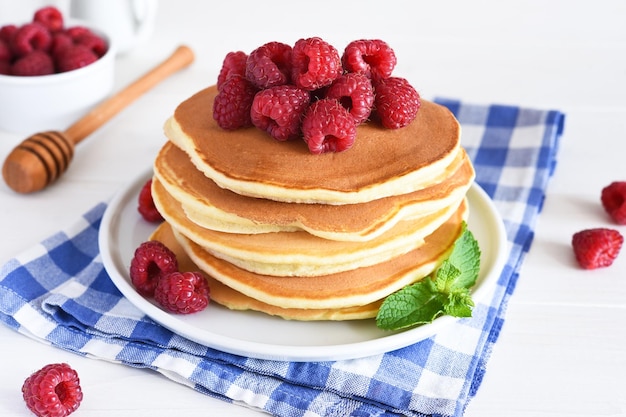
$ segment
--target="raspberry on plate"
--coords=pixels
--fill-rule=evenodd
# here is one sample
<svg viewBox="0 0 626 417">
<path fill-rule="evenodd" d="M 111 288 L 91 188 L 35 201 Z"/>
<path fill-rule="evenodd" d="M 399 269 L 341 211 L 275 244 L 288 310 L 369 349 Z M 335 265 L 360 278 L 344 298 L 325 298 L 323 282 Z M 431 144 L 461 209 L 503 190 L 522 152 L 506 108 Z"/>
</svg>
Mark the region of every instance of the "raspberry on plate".
<svg viewBox="0 0 626 417">
<path fill-rule="evenodd" d="M 379 80 L 374 83 L 375 99 L 374 107 L 382 125 L 386 128 L 391 129 L 397 129 L 406 126 L 414 120 L 418 111 L 421 106 L 421 100 L 419 94 L 411 84 L 406 79 L 398 77 L 391 77 Z"/>
<path fill-rule="evenodd" d="M 323 99 L 312 103 L 305 113 L 302 123 L 302 131 L 304 139 L 311 153 L 316 154 L 320 154 L 330 152 L 340 152 L 349 149 L 354 143 L 356 136 L 356 124 L 354 119 L 347 109 L 342 106 L 337 99 Z"/>
<path fill-rule="evenodd" d="M 39 417 L 64 417 L 69 415 L 78 408 L 83 398 L 83 394 L 80 385 L 80 381 L 77 372 L 67 364 L 63 363 L 56 363 L 47 365 L 34 373 L 25 380 L 22 387 L 22 394 L 27 406 L 33 413 Z"/>
<path fill-rule="evenodd" d="M 285 141 L 299 137 L 301 132 L 300 127 L 300 123 L 301 117 L 310 102 L 310 97 L 308 92 L 292 85 L 282 85 L 259 91 L 255 96 L 252 105 L 250 113 L 252 122 L 256 127 L 267 132 L 274 138 L 279 141 Z"/>
<path fill-rule="evenodd" d="M 601 201 L 603 206 L 606 211 L 617 224 L 626 225 L 626 181 L 615 181 L 602 189 L 601 196 Z"/>
<path fill-rule="evenodd" d="M 139 194 L 138 199 L 138 211 L 146 221 L 152 222 L 156 223 L 164 220 L 162 216 L 156 207 L 153 200 L 152 195 L 151 189 L 152 183 L 152 179 L 148 179 L 142 187 Z"/>
<path fill-rule="evenodd" d="M 397 59 L 393 50 L 386 42 L 376 39 L 371 40 L 356 40 L 349 43 L 345 49 L 342 58 L 342 62 L 344 69 L 348 72 L 359 72 L 364 74 L 373 80 L 376 80 L 390 77 L 397 62 Z"/>
<path fill-rule="evenodd" d="M 155 301 L 168 311 L 177 314 L 189 314 L 201 311 L 206 308 L 209 302 L 210 291 L 208 282 L 200 272 L 175 272 L 167 275 L 160 279 L 154 293 Z"/>
<path fill-rule="evenodd" d="M 263 45 L 251 52 L 247 59 L 246 66 L 246 77 L 257 87 L 262 89 L 280 85 L 288 84 L 290 80 L 292 53 L 292 47 L 286 44 L 278 42 L 270 42 Z"/>
<path fill-rule="evenodd" d="M 326 98 L 337 99 L 350 113 L 354 118 L 357 125 L 362 123 L 369 118 L 374 102 L 374 93 L 371 80 L 361 73 L 346 73 L 333 82 L 326 92 Z"/>
<path fill-rule="evenodd" d="M 616 230 L 605 228 L 595 228 L 593 229 L 585 229 L 574 234 L 572 238 L 572 245 L 576 259 L 582 268 L 587 269 L 593 269 L 610 266 L 618 255 L 624 240 L 622 235 Z"/>
<path fill-rule="evenodd" d="M 215 96 L 213 107 L 213 117 L 222 129 L 231 130 L 252 126 L 252 121 L 250 112 L 255 95 L 258 90 L 251 82 L 244 77 L 238 74 L 232 74 L 223 82 L 216 97 Z"/>
<path fill-rule="evenodd" d="M 178 262 L 175 254 L 161 242 L 153 240 L 144 242 L 136 249 L 130 265 L 130 278 L 132 283 L 138 292 L 144 296 L 153 296 L 156 287 L 160 279 L 168 274 L 178 270 Z"/>
<path fill-rule="evenodd" d="M 327 42 L 317 37 L 301 39 L 296 42 L 292 51 L 292 82 L 298 87 L 306 90 L 311 91 L 330 85 L 336 79 L 341 75 L 343 71 L 339 54 L 335 48 Z"/>
</svg>

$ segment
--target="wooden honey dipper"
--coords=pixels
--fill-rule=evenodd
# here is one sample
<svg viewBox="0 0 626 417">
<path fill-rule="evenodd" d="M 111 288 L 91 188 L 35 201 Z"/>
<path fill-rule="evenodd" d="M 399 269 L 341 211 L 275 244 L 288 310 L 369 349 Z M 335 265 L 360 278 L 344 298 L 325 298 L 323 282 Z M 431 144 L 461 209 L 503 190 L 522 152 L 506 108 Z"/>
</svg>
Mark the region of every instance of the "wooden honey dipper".
<svg viewBox="0 0 626 417">
<path fill-rule="evenodd" d="M 194 59 L 193 51 L 186 46 L 179 46 L 169 57 L 119 92 L 104 101 L 68 128 L 64 132 L 50 131 L 34 134 L 23 141 L 6 157 L 2 171 L 5 182 L 10 188 L 19 193 L 29 193 L 40 190 L 56 180 L 67 168 L 73 157 L 75 145 L 81 141 L 109 120 L 130 103 L 164 79 L 181 69 L 191 64 Z"/>
</svg>

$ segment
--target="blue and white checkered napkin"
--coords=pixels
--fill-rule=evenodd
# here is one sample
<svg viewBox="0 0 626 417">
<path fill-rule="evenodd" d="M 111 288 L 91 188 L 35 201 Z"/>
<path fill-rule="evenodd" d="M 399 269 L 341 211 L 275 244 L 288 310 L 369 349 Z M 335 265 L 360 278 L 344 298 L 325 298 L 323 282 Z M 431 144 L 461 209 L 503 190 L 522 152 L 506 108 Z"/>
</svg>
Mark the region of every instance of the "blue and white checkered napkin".
<svg viewBox="0 0 626 417">
<path fill-rule="evenodd" d="M 541 208 L 548 180 L 555 165 L 558 143 L 565 117 L 557 111 L 542 111 L 515 107 L 471 105 L 449 100 L 438 100 L 453 111 L 463 127 L 463 143 L 475 164 L 478 182 L 494 200 L 505 222 L 510 246 L 510 254 L 490 304 L 477 304 L 472 318 L 460 320 L 428 339 L 392 352 L 359 359 L 330 362 L 286 362 L 252 359 L 219 352 L 189 341 L 163 328 L 142 314 L 119 293 L 104 270 L 98 253 L 97 234 L 105 204 L 100 204 L 87 213 L 74 225 L 42 242 L 4 265 L 0 271 L 0 316 L 5 324 L 23 334 L 80 354 L 155 370 L 174 380 L 209 395 L 259 408 L 277 416 L 460 416 L 480 385 L 492 346 L 496 341 L 503 322 L 507 300 L 513 292 L 520 264 L 532 240 L 534 224 Z"/>
</svg>

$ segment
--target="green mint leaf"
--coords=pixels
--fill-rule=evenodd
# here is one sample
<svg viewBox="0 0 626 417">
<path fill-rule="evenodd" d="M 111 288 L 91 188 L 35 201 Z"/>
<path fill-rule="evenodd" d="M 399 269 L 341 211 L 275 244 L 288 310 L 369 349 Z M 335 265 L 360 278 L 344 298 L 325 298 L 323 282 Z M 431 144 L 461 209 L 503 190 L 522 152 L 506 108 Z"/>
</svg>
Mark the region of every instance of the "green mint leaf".
<svg viewBox="0 0 626 417">
<path fill-rule="evenodd" d="M 438 292 L 444 293 L 448 293 L 455 285 L 458 278 L 462 273 L 460 269 L 459 269 L 448 260 L 450 259 L 445 259 L 442 263 L 438 268 L 435 273 L 435 284 Z"/>
<path fill-rule="evenodd" d="M 430 323 L 441 314 L 446 314 L 456 317 L 471 317 L 474 303 L 471 297 L 470 289 L 474 286 L 479 274 L 481 253 L 478 243 L 464 221 L 462 228 L 462 232 L 448 258 L 430 275 L 418 282 L 408 286 L 387 297 L 383 302 L 376 318 L 377 327 L 387 330 L 395 330 Z"/>
<path fill-rule="evenodd" d="M 444 306 L 445 314 L 456 317 L 471 317 L 474 303 L 471 297 L 469 289 L 463 288 L 457 288 L 448 294 L 448 302 Z"/>
<path fill-rule="evenodd" d="M 441 293 L 437 292 L 431 279 L 427 277 L 424 280 L 405 287 L 393 294 L 387 297 L 383 302 L 376 318 L 376 322 L 378 327 L 385 330 L 396 330 L 419 324 L 424 324 L 432 322 L 437 316 L 443 312 L 446 299 Z"/>
<path fill-rule="evenodd" d="M 453 265 L 462 272 L 456 279 L 452 288 L 471 288 L 477 280 L 480 268 L 480 260 L 481 252 L 477 241 L 471 231 L 464 224 L 464 230 L 462 234 L 457 240 L 453 250 L 448 259 Z"/>
</svg>

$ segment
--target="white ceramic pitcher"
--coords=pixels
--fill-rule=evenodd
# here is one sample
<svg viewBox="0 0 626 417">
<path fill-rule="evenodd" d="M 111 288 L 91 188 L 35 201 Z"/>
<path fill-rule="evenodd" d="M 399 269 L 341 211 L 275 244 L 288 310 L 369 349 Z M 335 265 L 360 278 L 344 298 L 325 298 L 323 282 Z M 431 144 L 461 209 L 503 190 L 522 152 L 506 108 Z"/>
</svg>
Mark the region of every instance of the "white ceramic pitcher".
<svg viewBox="0 0 626 417">
<path fill-rule="evenodd" d="M 112 37 L 117 47 L 117 53 L 124 53 L 149 38 L 154 28 L 158 0 L 70 0 L 70 16 L 90 23 L 94 26 L 102 29 Z"/>
</svg>

